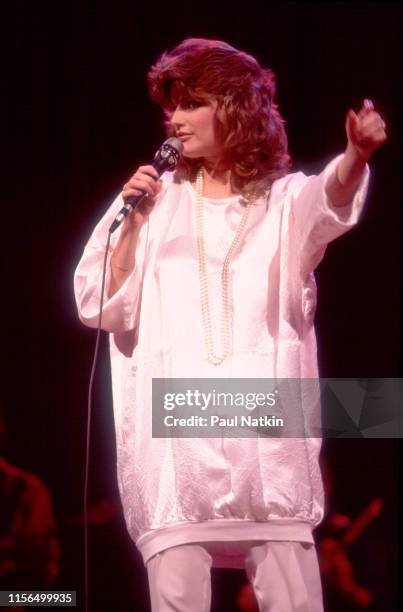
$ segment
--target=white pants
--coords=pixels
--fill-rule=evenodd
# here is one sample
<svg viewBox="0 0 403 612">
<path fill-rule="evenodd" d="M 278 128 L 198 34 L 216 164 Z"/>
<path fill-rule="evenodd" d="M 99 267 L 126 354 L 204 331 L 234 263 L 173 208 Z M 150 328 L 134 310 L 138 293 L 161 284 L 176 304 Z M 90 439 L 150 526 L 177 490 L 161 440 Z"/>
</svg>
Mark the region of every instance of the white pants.
<svg viewBox="0 0 403 612">
<path fill-rule="evenodd" d="M 315 545 L 296 542 L 271 541 L 250 547 L 245 559 L 246 572 L 251 583 L 261 612 L 323 612 L 322 589 Z M 202 544 L 187 544 L 167 549 L 151 558 L 147 564 L 152 612 L 209 612 L 211 604 L 211 584 L 210 571 L 212 564 L 212 558 Z"/>
</svg>

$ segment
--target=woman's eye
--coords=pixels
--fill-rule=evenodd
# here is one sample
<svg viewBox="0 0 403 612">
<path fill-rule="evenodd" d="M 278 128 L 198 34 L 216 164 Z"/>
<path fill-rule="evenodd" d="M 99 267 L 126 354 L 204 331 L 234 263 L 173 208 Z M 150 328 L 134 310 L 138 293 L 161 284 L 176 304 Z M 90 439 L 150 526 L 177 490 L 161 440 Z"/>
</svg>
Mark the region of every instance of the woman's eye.
<svg viewBox="0 0 403 612">
<path fill-rule="evenodd" d="M 183 105 L 185 109 L 193 110 L 194 109 L 200 106 L 200 103 L 199 103 L 195 101 L 189 101 Z"/>
</svg>

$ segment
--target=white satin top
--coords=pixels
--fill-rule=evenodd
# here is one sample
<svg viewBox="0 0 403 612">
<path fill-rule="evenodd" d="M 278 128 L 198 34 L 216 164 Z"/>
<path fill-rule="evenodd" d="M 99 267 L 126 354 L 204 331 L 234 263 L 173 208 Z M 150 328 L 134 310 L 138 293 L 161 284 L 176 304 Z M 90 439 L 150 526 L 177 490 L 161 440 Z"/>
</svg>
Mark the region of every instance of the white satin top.
<svg viewBox="0 0 403 612">
<path fill-rule="evenodd" d="M 341 158 L 341 154 L 329 162 L 319 175 L 308 176 L 299 171 L 275 181 L 267 197 L 262 197 L 252 206 L 243 239 L 231 265 L 233 336 L 233 353 L 219 367 L 207 363 L 201 309 L 195 218 L 195 192 L 190 182 L 175 183 L 172 174 L 165 174 L 157 203 L 140 233 L 135 270 L 111 299 L 105 298 L 102 327 L 110 333 L 110 349 L 117 452 L 117 477 L 128 531 L 146 560 L 167 547 L 192 542 L 216 542 L 211 545 L 215 565 L 243 567 L 243 549 L 252 541 L 289 540 L 312 542 L 312 530 L 322 519 L 324 510 L 323 489 L 318 460 L 321 442 L 319 438 L 151 438 L 151 385 L 153 377 L 223 378 L 316 378 L 318 374 L 316 343 L 313 321 L 316 307 L 316 288 L 313 271 L 323 257 L 327 243 L 356 225 L 368 190 L 369 172 L 368 164 L 351 205 L 335 209 L 325 194 L 325 185 Z M 204 228 L 213 337 L 220 353 L 221 268 L 226 254 L 233 239 L 244 208 L 240 198 L 236 196 L 223 199 L 204 198 Z M 75 273 L 75 292 L 80 321 L 95 328 L 98 321 L 102 264 L 108 228 L 123 204 L 120 194 L 94 229 Z M 120 228 L 112 236 L 111 252 L 119 236 Z"/>
</svg>

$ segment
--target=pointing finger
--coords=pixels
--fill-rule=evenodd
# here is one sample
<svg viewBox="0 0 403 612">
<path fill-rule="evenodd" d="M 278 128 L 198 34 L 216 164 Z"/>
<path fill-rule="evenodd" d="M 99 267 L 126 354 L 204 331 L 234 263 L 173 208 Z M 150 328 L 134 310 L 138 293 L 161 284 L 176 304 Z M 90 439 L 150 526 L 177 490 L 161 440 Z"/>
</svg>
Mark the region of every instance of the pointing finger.
<svg viewBox="0 0 403 612">
<path fill-rule="evenodd" d="M 358 118 L 361 119 L 374 109 L 374 105 L 371 99 L 364 99 L 363 104 L 358 114 Z"/>
<path fill-rule="evenodd" d="M 372 110 L 374 107 L 374 105 L 372 101 L 368 99 L 365 99 L 363 104 L 364 108 L 368 110 Z"/>
</svg>

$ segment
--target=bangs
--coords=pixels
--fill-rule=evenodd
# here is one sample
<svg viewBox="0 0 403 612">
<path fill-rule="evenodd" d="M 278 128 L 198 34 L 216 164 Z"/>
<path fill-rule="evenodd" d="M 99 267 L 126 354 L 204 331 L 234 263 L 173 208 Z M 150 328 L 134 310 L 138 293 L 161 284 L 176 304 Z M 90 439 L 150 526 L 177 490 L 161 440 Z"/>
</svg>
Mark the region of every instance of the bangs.
<svg viewBox="0 0 403 612">
<path fill-rule="evenodd" d="M 190 102 L 195 102 L 199 104 L 205 104 L 211 102 L 214 97 L 198 89 L 190 86 L 178 79 L 174 80 L 166 81 L 163 86 L 164 94 L 164 102 L 163 107 L 166 115 L 172 113 L 178 105 L 185 106 Z"/>
</svg>

